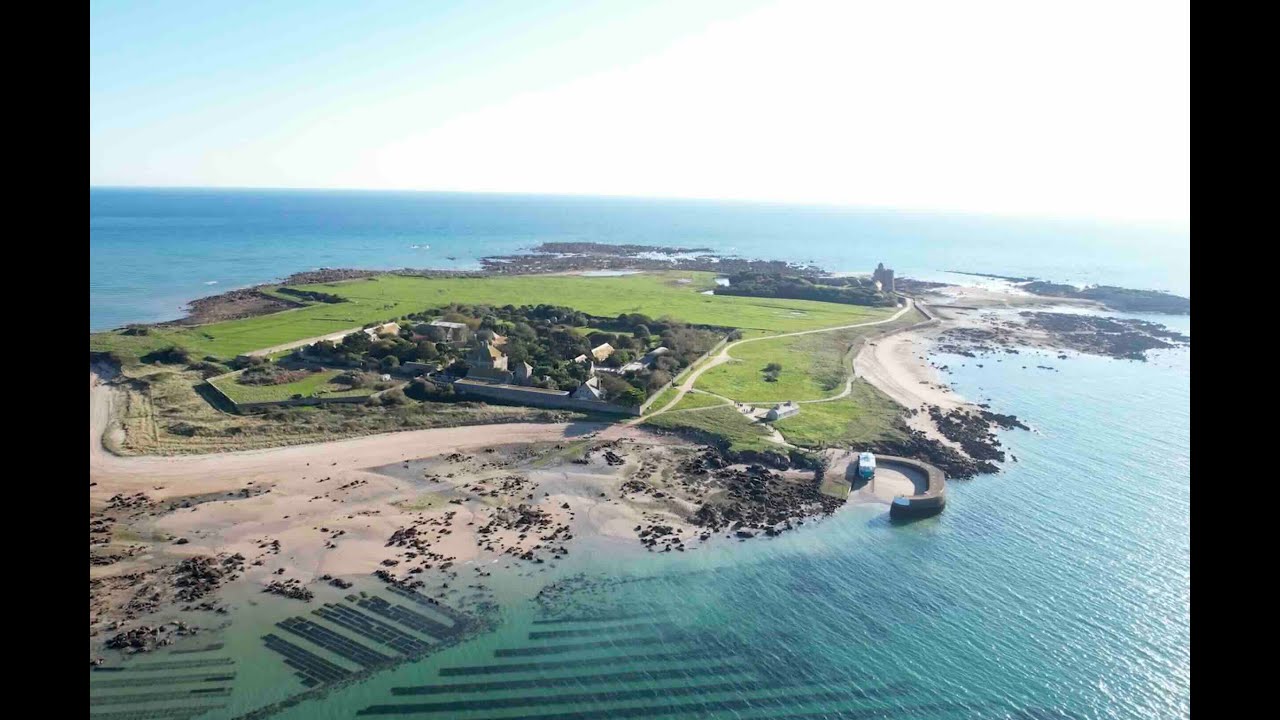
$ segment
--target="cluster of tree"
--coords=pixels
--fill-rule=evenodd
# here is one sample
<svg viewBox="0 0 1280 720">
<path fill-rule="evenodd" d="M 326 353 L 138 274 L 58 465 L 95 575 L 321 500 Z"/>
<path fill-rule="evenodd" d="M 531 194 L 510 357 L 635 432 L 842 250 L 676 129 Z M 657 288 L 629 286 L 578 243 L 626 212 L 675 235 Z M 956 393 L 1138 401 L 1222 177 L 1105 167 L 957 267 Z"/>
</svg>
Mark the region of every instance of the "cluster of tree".
<svg viewBox="0 0 1280 720">
<path fill-rule="evenodd" d="M 661 335 L 671 328 L 676 327 L 688 327 L 687 324 L 667 317 L 655 319 L 640 313 L 623 313 L 614 318 L 593 318 L 592 326 L 610 332 L 630 335 L 635 338 L 647 342 L 653 335 Z M 727 332 L 732 329 L 726 327 L 702 326 L 706 329 Z"/>
<path fill-rule="evenodd" d="M 176 346 L 170 346 L 166 348 L 155 350 L 141 356 L 140 359 L 143 363 L 154 364 L 188 364 L 191 360 L 189 351 L 184 348 Z"/>
<path fill-rule="evenodd" d="M 275 364 L 263 363 L 248 367 L 237 378 L 237 383 L 244 385 L 255 385 L 264 386 L 285 384 L 301 380 L 311 373 L 307 370 L 289 369 Z"/>
<path fill-rule="evenodd" d="M 628 406 L 641 404 L 649 396 L 665 387 L 678 373 L 716 345 L 723 336 L 720 332 L 668 320 L 652 324 L 664 327 L 657 345 L 667 348 L 668 352 L 654 358 L 652 364 L 620 375 L 610 374 L 600 374 L 601 386 L 605 393 L 606 399 L 617 404 Z M 626 363 L 615 363 L 614 367 L 620 367 Z"/>
<path fill-rule="evenodd" d="M 299 358 L 337 365 L 342 365 L 372 370 L 391 371 L 406 362 L 437 362 L 442 356 L 442 349 L 447 353 L 454 349 L 442 343 L 438 344 L 427 339 L 413 339 L 412 333 L 407 336 L 403 329 L 400 335 L 383 336 L 375 339 L 363 332 L 351 333 L 337 342 L 323 341 L 296 352 Z"/>
<path fill-rule="evenodd" d="M 765 381 L 768 382 L 777 382 L 779 374 L 782 370 L 782 364 L 775 362 L 771 362 L 766 365 L 763 372 Z"/>
<path fill-rule="evenodd" d="M 404 394 L 409 398 L 420 401 L 439 402 L 451 402 L 459 399 L 451 384 L 438 384 L 422 378 L 416 378 L 405 387 Z"/>
<path fill-rule="evenodd" d="M 798 299 L 867 306 L 893 306 L 897 301 L 888 294 L 877 291 L 873 281 L 860 277 L 825 277 L 816 280 L 793 275 L 744 272 L 730 276 L 728 287 L 716 287 L 716 295 L 726 295 L 788 299 Z"/>
<path fill-rule="evenodd" d="M 346 298 L 335 294 L 316 291 L 303 290 L 287 287 L 279 287 L 277 292 L 302 299 L 317 302 L 333 304 L 348 302 Z"/>
<path fill-rule="evenodd" d="M 637 405 L 719 341 L 724 331 L 693 326 L 666 318 L 656 319 L 637 313 L 620 315 L 616 318 L 596 318 L 569 307 L 550 305 L 500 306 L 453 304 L 437 310 L 401 316 L 399 334 L 372 338 L 363 332 L 353 333 L 336 342 L 322 342 L 297 352 L 295 358 L 371 371 L 391 372 L 407 361 L 437 363 L 450 374 L 464 376 L 470 368 L 464 359 L 472 343 L 435 342 L 429 338 L 432 319 L 464 324 L 475 337 L 493 339 L 499 334 L 506 339 L 501 346 L 513 371 L 521 362 L 531 364 L 535 386 L 571 392 L 589 378 L 589 362 L 574 361 L 604 343 L 614 348 L 614 352 L 600 364 L 617 370 L 660 345 L 669 350 L 650 366 L 623 374 L 599 373 L 601 387 L 607 400 L 625 405 Z M 413 383 L 405 392 L 412 399 L 440 401 L 453 400 L 453 392 L 431 382 Z M 600 328 L 585 335 L 579 328 Z"/>
</svg>

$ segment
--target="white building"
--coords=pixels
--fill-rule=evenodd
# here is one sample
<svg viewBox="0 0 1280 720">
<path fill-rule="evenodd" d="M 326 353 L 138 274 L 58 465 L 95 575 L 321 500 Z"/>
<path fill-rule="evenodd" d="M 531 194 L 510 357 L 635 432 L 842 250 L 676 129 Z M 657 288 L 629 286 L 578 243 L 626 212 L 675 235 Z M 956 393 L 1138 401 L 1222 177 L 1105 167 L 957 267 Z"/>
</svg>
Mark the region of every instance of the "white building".
<svg viewBox="0 0 1280 720">
<path fill-rule="evenodd" d="M 776 405 L 767 412 L 766 419 L 769 421 L 774 421 L 795 415 L 799 413 L 800 409 L 797 403 L 791 401 L 787 401 Z"/>
<path fill-rule="evenodd" d="M 659 347 L 646 354 L 641 359 L 626 364 L 620 369 L 622 373 L 631 372 L 638 372 L 653 365 L 658 358 L 669 353 L 669 349 L 665 347 Z"/>
<path fill-rule="evenodd" d="M 401 329 L 399 324 L 395 322 L 388 322 L 374 327 L 365 329 L 364 332 L 372 339 L 376 339 L 382 335 L 398 335 Z"/>
<path fill-rule="evenodd" d="M 599 401 L 603 400 L 603 393 L 599 385 L 599 380 L 594 375 L 572 392 L 571 397 L 575 399 L 594 401 Z"/>
<path fill-rule="evenodd" d="M 436 319 L 427 324 L 419 325 L 416 329 L 419 333 L 439 342 L 464 342 L 470 339 L 470 332 L 467 324 Z"/>
</svg>

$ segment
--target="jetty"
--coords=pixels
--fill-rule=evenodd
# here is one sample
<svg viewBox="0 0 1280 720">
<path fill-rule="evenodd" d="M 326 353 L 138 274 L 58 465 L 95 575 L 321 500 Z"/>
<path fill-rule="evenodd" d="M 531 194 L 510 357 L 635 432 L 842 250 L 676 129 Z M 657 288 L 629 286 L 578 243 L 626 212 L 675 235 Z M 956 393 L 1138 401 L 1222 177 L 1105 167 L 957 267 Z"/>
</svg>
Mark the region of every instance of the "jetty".
<svg viewBox="0 0 1280 720">
<path fill-rule="evenodd" d="M 906 470 L 908 475 L 923 475 L 925 479 L 925 489 L 912 495 L 902 495 L 895 497 L 890 506 L 890 517 L 894 519 L 912 519 L 932 516 L 941 513 L 946 503 L 946 477 L 942 470 L 931 464 L 914 459 L 896 456 L 877 455 L 878 468 L 891 468 L 896 465 L 901 470 Z"/>
</svg>

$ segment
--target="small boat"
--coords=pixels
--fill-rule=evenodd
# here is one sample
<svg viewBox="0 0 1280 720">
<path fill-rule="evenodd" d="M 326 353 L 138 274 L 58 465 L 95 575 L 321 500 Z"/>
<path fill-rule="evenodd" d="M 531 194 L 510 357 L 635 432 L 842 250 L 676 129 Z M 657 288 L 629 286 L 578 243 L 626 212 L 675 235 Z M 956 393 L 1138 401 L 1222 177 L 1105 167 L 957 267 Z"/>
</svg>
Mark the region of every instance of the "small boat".
<svg viewBox="0 0 1280 720">
<path fill-rule="evenodd" d="M 874 454 L 868 452 L 864 452 L 859 454 L 858 465 L 858 474 L 860 478 L 866 479 L 870 479 L 874 477 L 876 466 L 876 460 Z"/>
</svg>

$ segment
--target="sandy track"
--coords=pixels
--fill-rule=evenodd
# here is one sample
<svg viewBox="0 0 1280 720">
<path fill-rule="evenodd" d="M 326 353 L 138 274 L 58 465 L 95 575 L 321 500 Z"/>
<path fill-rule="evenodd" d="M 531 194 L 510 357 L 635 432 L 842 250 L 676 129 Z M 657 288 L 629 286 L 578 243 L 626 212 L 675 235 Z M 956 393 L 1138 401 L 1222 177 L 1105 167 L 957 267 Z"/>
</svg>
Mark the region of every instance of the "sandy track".
<svg viewBox="0 0 1280 720">
<path fill-rule="evenodd" d="M 941 385 L 937 372 L 925 359 L 929 343 L 928 330 L 910 330 L 886 336 L 868 344 L 854 359 L 854 374 L 865 379 L 904 407 L 917 409 L 923 405 L 936 405 L 947 411 L 959 407 L 965 403 L 955 392 Z"/>
<path fill-rule="evenodd" d="M 248 356 L 265 356 L 323 341 L 340 341 L 347 335 L 360 331 L 362 327 L 355 327 L 344 330 L 282 344 L 245 353 Z"/>
</svg>

